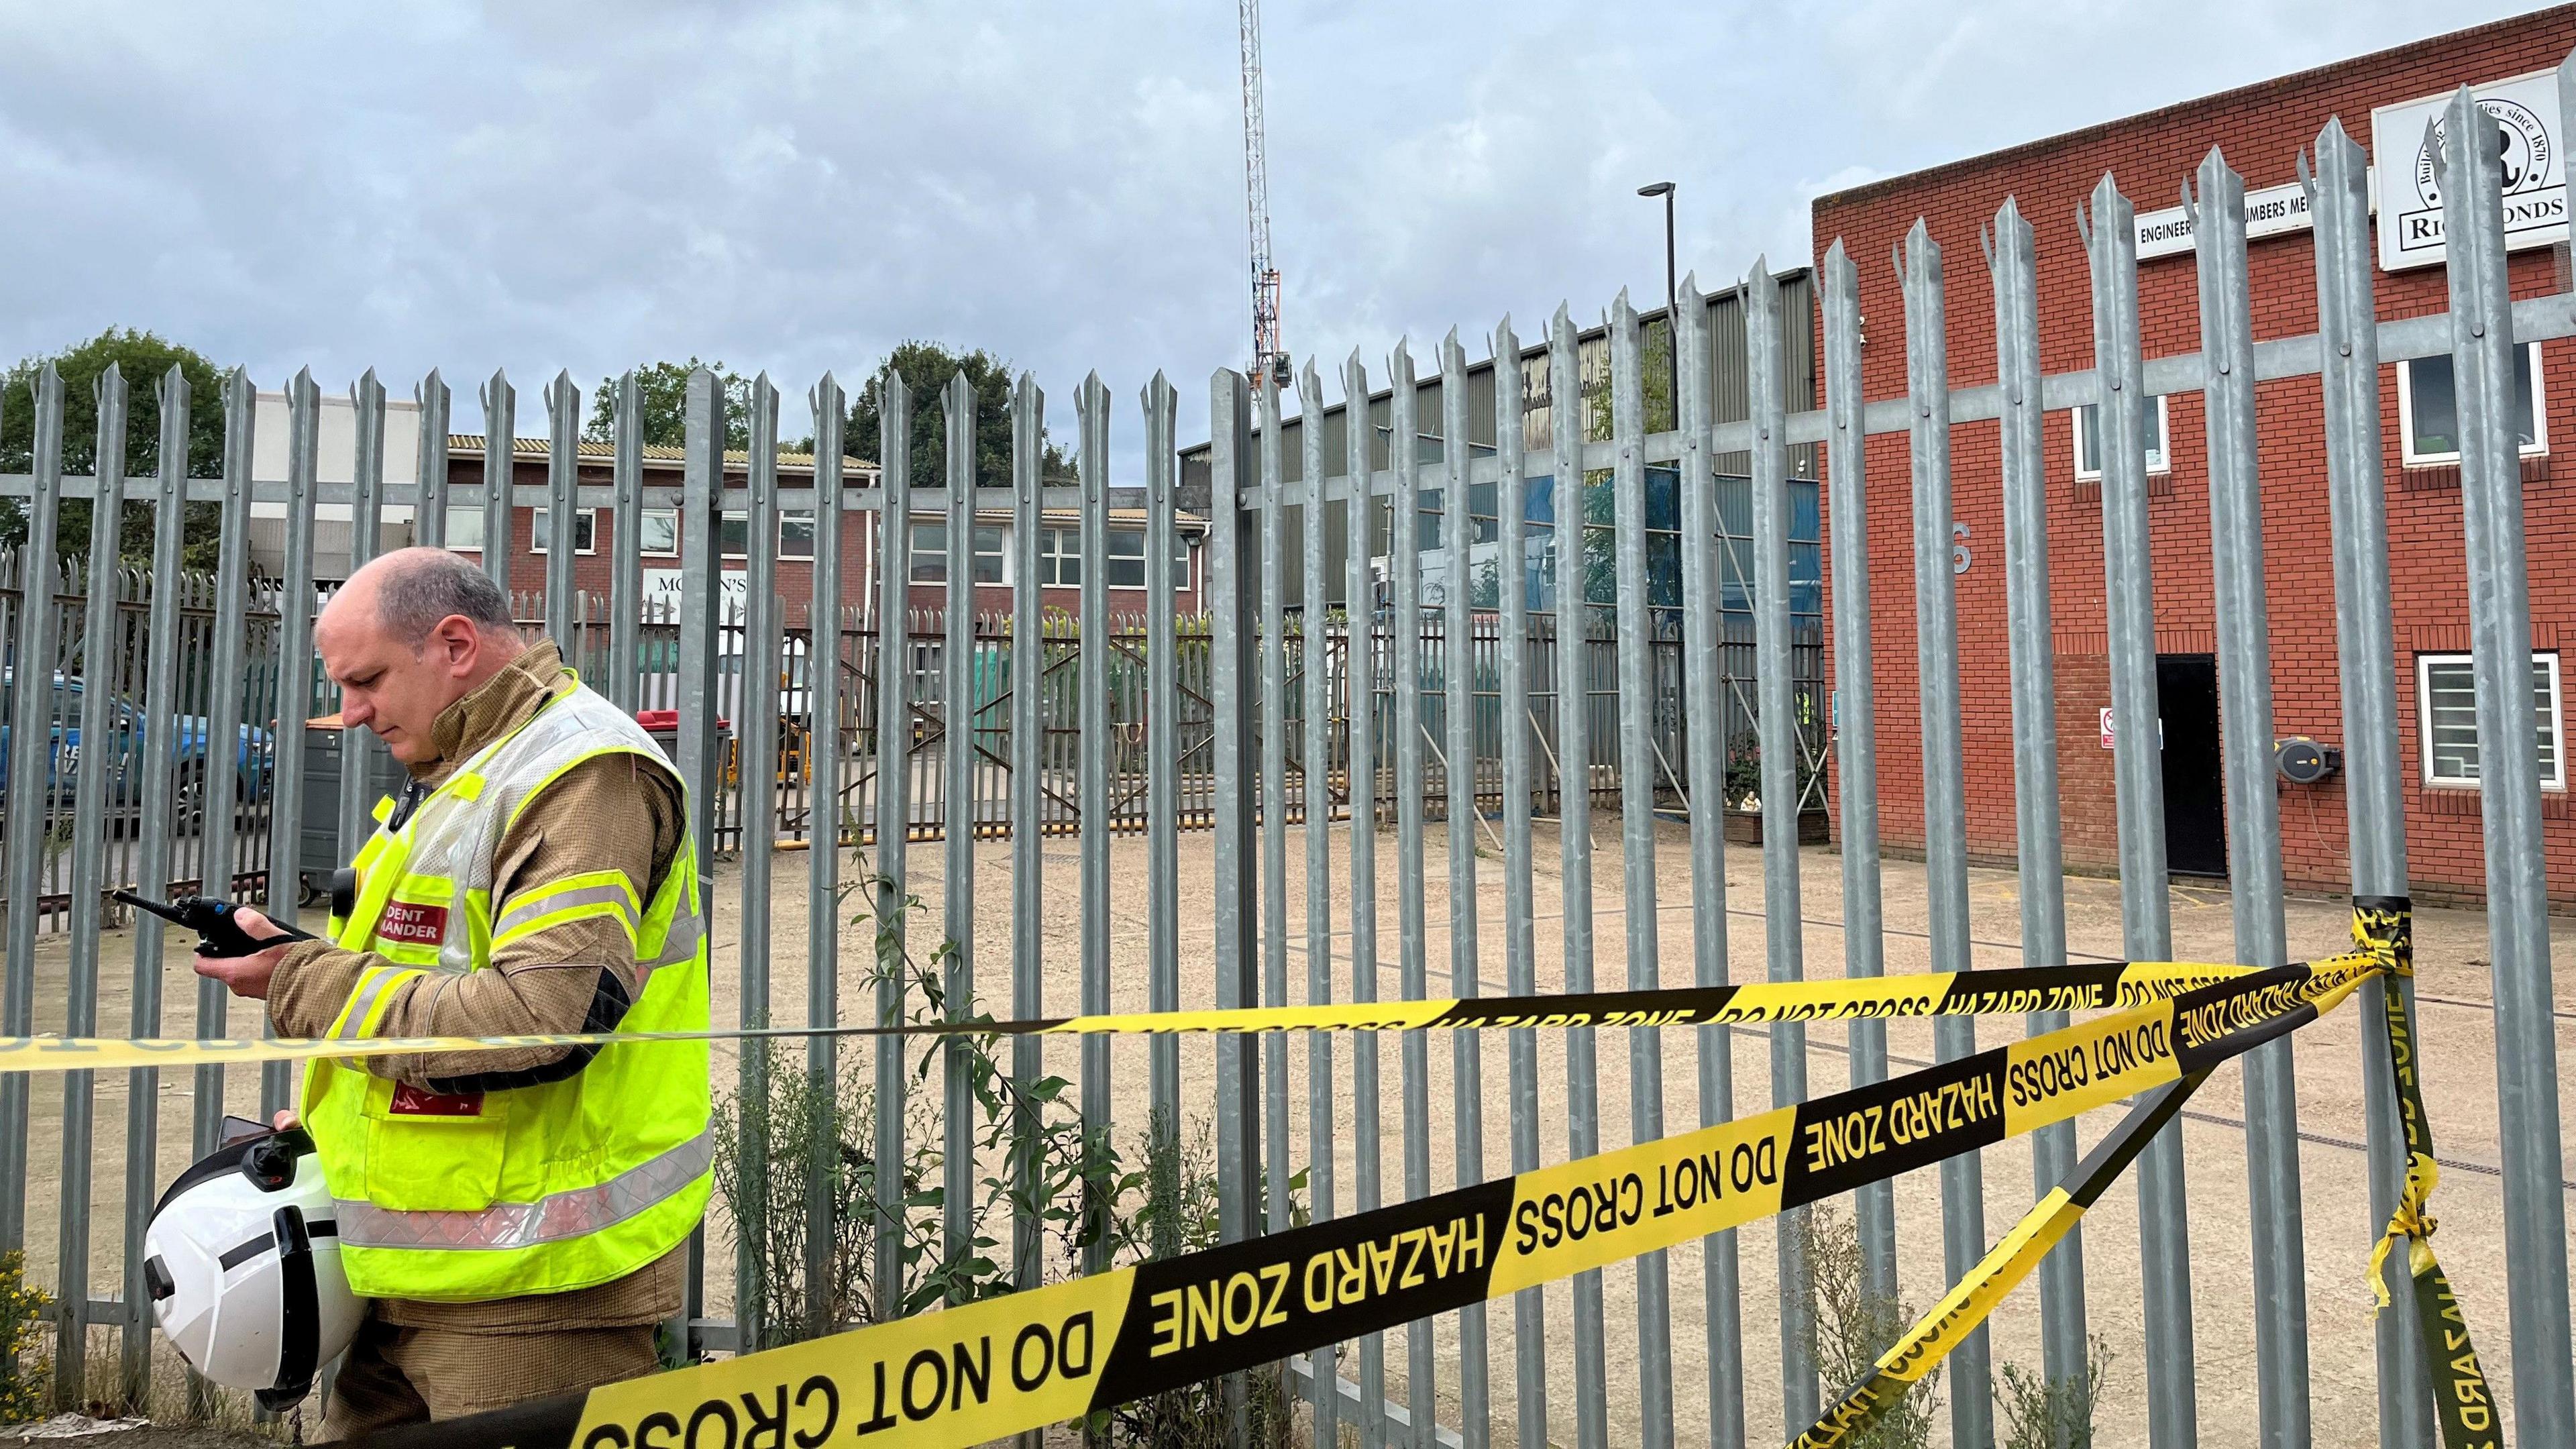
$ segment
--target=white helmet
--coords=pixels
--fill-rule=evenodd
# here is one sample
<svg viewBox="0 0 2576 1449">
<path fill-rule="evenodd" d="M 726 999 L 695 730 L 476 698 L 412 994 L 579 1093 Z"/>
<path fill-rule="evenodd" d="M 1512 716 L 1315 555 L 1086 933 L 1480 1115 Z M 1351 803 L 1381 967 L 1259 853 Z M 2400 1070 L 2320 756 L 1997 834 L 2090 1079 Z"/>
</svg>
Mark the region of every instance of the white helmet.
<svg viewBox="0 0 2576 1449">
<path fill-rule="evenodd" d="M 256 1135 L 227 1145 L 184 1172 L 160 1198 L 146 1231 L 144 1277 L 157 1323 L 189 1363 L 207 1378 L 226 1387 L 255 1391 L 262 1406 L 278 1412 L 304 1399 L 319 1367 L 332 1361 L 352 1343 L 365 1311 L 364 1301 L 351 1294 L 343 1271 L 332 1203 L 311 1137 L 300 1128 Z"/>
</svg>

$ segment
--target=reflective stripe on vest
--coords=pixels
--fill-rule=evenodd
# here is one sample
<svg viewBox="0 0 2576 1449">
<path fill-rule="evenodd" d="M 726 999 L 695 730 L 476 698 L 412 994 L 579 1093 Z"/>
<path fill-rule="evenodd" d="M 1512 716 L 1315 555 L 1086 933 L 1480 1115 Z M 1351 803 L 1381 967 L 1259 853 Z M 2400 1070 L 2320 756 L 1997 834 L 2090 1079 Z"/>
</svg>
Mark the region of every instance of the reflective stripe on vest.
<svg viewBox="0 0 2576 1449">
<path fill-rule="evenodd" d="M 709 1053 L 702 1042 L 607 1047 L 565 1081 L 447 1096 L 370 1075 L 353 1062 L 315 1061 L 303 1097 L 341 1226 L 343 1262 L 353 1290 L 365 1296 L 464 1301 L 563 1291 L 626 1277 L 679 1245 L 702 1216 L 711 1188 Z M 363 851 L 359 898 L 336 938 L 345 948 L 375 952 L 391 963 L 362 972 L 330 1031 L 341 1039 L 380 1035 L 402 985 L 431 973 L 459 978 L 491 967 L 494 948 L 572 920 L 616 920 L 643 977 L 622 1026 L 633 1031 L 704 1031 L 710 1016 L 695 850 L 686 839 L 651 901 L 641 901 L 623 871 L 595 872 L 548 882 L 494 903 L 496 852 L 510 820 L 563 772 L 598 754 L 635 753 L 669 775 L 661 753 L 633 721 L 590 690 L 577 687 L 551 701 L 527 724 L 474 756 L 391 830 L 387 814 Z"/>
<path fill-rule="evenodd" d="M 479 1211 L 395 1212 L 362 1201 L 334 1200 L 341 1242 L 345 1247 L 450 1250 L 500 1250 L 524 1248 L 593 1234 L 631 1218 L 673 1197 L 712 1168 L 712 1133 L 703 1133 L 601 1184 L 561 1191 L 530 1203 L 498 1203 Z"/>
<path fill-rule="evenodd" d="M 376 1036 L 385 1010 L 390 1007 L 390 989 L 403 982 L 428 975 L 426 970 L 395 967 L 370 967 L 361 975 L 360 982 L 328 1034 L 335 1039 L 352 1039 Z"/>
<path fill-rule="evenodd" d="M 610 919 L 621 925 L 631 945 L 635 945 L 643 924 L 641 904 L 624 871 L 610 870 L 576 875 L 557 880 L 511 898 L 491 926 L 492 949 L 496 949 L 536 932 L 583 919 Z"/>
</svg>

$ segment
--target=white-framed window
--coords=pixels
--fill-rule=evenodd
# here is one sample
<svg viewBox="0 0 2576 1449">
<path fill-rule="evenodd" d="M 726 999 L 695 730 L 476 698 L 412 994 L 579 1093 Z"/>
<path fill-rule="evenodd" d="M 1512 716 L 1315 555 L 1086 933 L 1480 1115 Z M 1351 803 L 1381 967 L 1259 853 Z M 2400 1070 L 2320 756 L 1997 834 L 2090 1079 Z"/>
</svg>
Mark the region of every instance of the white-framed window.
<svg viewBox="0 0 2576 1449">
<path fill-rule="evenodd" d="M 2431 785 L 2475 787 L 2480 781 L 2480 746 L 2471 655 L 2418 655 L 2419 739 L 2425 781 Z M 2539 773 L 2544 789 L 2565 789 L 2565 762 L 2560 744 L 2563 719 L 2559 660 L 2555 652 L 2536 652 L 2532 659 Z"/>
<path fill-rule="evenodd" d="M 1079 526 L 1051 526 L 1040 529 L 1039 564 L 1041 586 L 1074 587 L 1082 583 L 1082 532 Z M 1105 583 L 1110 589 L 1145 589 L 1146 532 L 1138 527 L 1111 527 L 1103 536 L 1106 559 Z M 1176 531 L 1173 559 L 1175 588 L 1186 591 L 1191 585 L 1189 539 Z M 979 570 L 983 545 L 979 539 Z"/>
<path fill-rule="evenodd" d="M 2072 436 L 2076 479 L 2083 481 L 2098 481 L 2102 476 L 2101 438 L 2098 423 L 2098 405 L 2088 404 L 2072 410 Z M 2168 397 L 2158 394 L 2147 417 L 2146 464 L 2150 475 L 2169 472 Z"/>
<path fill-rule="evenodd" d="M 1080 529 L 1072 527 L 1045 527 L 1040 530 L 1039 553 L 1040 584 L 1046 586 L 1078 586 L 1082 580 L 1082 563 Z"/>
<path fill-rule="evenodd" d="M 928 521 L 915 520 L 910 523 L 910 555 L 908 580 L 913 583 L 944 583 L 947 578 L 947 562 L 946 525 L 944 519 Z"/>
<path fill-rule="evenodd" d="M 1143 589 L 1147 586 L 1145 533 L 1138 529 L 1110 529 L 1105 536 L 1106 569 L 1104 582 L 1112 589 Z"/>
<path fill-rule="evenodd" d="M 640 553 L 646 556 L 669 557 L 678 555 L 680 551 L 679 517 L 677 510 L 643 510 L 639 515 Z"/>
<path fill-rule="evenodd" d="M 1009 583 L 1008 526 L 996 523 L 977 523 L 971 528 L 971 583 L 997 585 Z M 910 578 L 913 583 L 942 583 L 948 581 L 947 523 L 943 520 L 912 522 L 912 558 Z M 1078 573 L 1078 554 L 1074 565 Z"/>
<path fill-rule="evenodd" d="M 2453 359 L 2448 354 L 2402 361 L 2397 368 L 2403 463 L 2409 466 L 2455 464 L 2461 459 Z M 2514 426 L 2521 456 L 2533 456 L 2547 453 L 2546 410 L 2538 405 L 2541 366 L 2538 343 L 2532 342 L 2515 349 Z"/>
<path fill-rule="evenodd" d="M 1110 528 L 1105 537 L 1106 565 L 1105 583 L 1111 589 L 1144 589 L 1147 585 L 1147 532 L 1141 528 Z M 1186 589 L 1189 584 L 1188 548 L 1186 540 L 1175 529 L 1173 559 L 1175 588 Z"/>
<path fill-rule="evenodd" d="M 1008 530 L 1006 525 L 978 523 L 972 528 L 972 583 L 1000 585 L 1009 583 Z"/>
<path fill-rule="evenodd" d="M 809 560 L 815 556 L 816 516 L 810 511 L 781 511 L 779 526 L 778 558 Z"/>
<path fill-rule="evenodd" d="M 484 545 L 484 513 L 482 503 L 478 500 L 470 503 L 449 503 L 445 511 L 445 549 L 463 552 L 481 552 Z"/>
<path fill-rule="evenodd" d="M 596 510 L 582 509 L 574 512 L 574 553 L 581 555 L 595 554 L 596 532 Z M 549 509 L 542 507 L 532 509 L 531 553 L 546 554 L 550 547 Z"/>
<path fill-rule="evenodd" d="M 810 559 L 813 555 L 814 522 L 810 511 L 781 512 L 776 558 Z M 719 552 L 724 559 L 747 559 L 749 539 L 749 513 L 743 510 L 726 510 L 720 515 L 718 527 Z M 658 536 L 668 540 L 668 548 L 660 551 L 677 554 L 679 533 L 676 513 L 648 510 L 644 515 L 644 541 L 641 551 L 647 555 L 656 553 L 657 526 L 665 531 Z M 668 519 L 667 524 L 656 524 L 659 519 Z"/>
</svg>

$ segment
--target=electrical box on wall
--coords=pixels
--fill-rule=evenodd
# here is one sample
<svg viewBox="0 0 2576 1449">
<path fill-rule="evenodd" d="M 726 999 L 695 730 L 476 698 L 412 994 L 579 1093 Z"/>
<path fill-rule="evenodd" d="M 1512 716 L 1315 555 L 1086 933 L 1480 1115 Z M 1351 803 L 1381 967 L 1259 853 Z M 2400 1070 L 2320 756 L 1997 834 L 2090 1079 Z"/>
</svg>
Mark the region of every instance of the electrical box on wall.
<svg viewBox="0 0 2576 1449">
<path fill-rule="evenodd" d="M 2315 784 L 2338 772 L 2342 766 L 2342 752 L 2337 748 L 2320 744 L 2309 737 L 2293 736 L 2275 741 L 2275 767 L 2285 780 L 2295 784 Z"/>
</svg>

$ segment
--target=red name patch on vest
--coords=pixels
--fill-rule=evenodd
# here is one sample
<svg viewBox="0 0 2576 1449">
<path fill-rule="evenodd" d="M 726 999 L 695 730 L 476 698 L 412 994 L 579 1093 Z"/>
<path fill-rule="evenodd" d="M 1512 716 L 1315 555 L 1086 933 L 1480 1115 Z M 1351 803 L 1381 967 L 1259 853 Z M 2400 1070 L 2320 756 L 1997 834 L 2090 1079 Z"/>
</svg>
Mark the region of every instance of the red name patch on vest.
<svg viewBox="0 0 2576 1449">
<path fill-rule="evenodd" d="M 397 1083 L 390 1099 L 390 1114 L 457 1118 L 482 1116 L 483 1098 L 481 1093 L 445 1094 L 430 1092 L 405 1083 Z"/>
<path fill-rule="evenodd" d="M 436 945 L 443 942 L 449 913 L 447 907 L 388 901 L 382 911 L 374 932 L 379 939 L 391 942 Z"/>
</svg>

